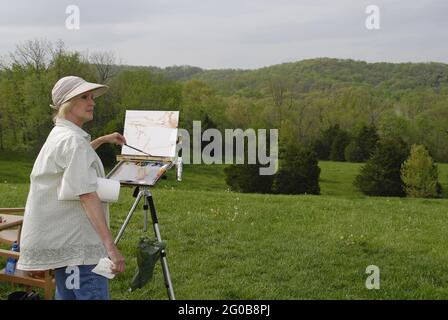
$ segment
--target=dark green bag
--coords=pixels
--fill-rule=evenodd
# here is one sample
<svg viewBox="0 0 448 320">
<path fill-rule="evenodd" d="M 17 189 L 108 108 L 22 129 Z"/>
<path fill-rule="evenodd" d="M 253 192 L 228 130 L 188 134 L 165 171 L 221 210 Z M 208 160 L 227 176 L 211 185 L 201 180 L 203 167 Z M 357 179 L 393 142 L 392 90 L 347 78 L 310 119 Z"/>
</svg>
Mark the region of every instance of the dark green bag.
<svg viewBox="0 0 448 320">
<path fill-rule="evenodd" d="M 133 291 L 138 288 L 141 288 L 149 282 L 152 278 L 155 265 L 159 259 L 161 250 L 165 249 L 165 242 L 159 242 L 155 239 L 150 239 L 147 237 L 141 237 L 137 247 L 137 265 L 136 272 L 132 280 L 130 291 Z"/>
</svg>

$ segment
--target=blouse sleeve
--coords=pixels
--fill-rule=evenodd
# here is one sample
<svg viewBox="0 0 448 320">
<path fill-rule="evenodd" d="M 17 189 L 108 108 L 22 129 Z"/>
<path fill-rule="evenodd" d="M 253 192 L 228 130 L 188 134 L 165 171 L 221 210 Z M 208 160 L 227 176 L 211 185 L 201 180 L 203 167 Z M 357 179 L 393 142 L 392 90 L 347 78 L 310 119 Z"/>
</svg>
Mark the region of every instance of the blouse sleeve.
<svg viewBox="0 0 448 320">
<path fill-rule="evenodd" d="M 61 160 L 64 170 L 59 188 L 58 189 L 58 200 L 78 200 L 80 195 L 93 192 L 97 190 L 97 174 L 94 167 L 95 157 L 94 151 L 89 144 L 80 137 L 76 137 L 64 144 L 61 151 L 62 155 Z"/>
</svg>

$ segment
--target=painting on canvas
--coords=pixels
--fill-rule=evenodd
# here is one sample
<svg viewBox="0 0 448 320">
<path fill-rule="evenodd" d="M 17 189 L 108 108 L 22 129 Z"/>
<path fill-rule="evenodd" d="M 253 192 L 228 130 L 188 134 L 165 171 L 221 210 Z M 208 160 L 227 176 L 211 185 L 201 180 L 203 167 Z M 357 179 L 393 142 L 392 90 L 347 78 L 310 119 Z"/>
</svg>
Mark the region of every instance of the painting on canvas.
<svg viewBox="0 0 448 320">
<path fill-rule="evenodd" d="M 157 111 L 135 110 L 127 110 L 125 115 L 124 136 L 126 138 L 127 144 L 157 157 L 175 157 L 179 115 L 179 111 Z M 122 155 L 145 155 L 140 152 L 126 146 L 122 146 Z"/>
</svg>

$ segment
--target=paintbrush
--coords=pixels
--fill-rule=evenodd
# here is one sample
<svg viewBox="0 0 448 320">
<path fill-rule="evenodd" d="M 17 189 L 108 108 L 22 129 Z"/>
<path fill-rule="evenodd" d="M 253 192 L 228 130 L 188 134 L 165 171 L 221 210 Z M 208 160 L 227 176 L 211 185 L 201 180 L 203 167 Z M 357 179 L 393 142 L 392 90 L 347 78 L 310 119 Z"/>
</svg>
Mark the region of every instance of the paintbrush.
<svg viewBox="0 0 448 320">
<path fill-rule="evenodd" d="M 124 145 L 137 151 L 145 154 L 152 157 L 152 155 L 148 153 L 137 148 L 131 146 L 127 144 L 124 144 Z"/>
</svg>

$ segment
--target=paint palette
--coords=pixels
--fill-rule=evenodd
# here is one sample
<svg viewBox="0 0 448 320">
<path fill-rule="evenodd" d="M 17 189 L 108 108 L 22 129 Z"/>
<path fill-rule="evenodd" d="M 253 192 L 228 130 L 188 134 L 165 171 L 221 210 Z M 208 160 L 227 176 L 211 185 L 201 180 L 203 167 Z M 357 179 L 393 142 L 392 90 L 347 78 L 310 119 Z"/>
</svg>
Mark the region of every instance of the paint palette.
<svg viewBox="0 0 448 320">
<path fill-rule="evenodd" d="M 139 162 L 129 161 L 122 161 L 109 173 L 108 178 L 114 180 L 119 181 L 121 185 L 140 186 L 152 186 L 162 177 L 165 172 L 173 166 L 172 162 L 146 161 Z"/>
</svg>

